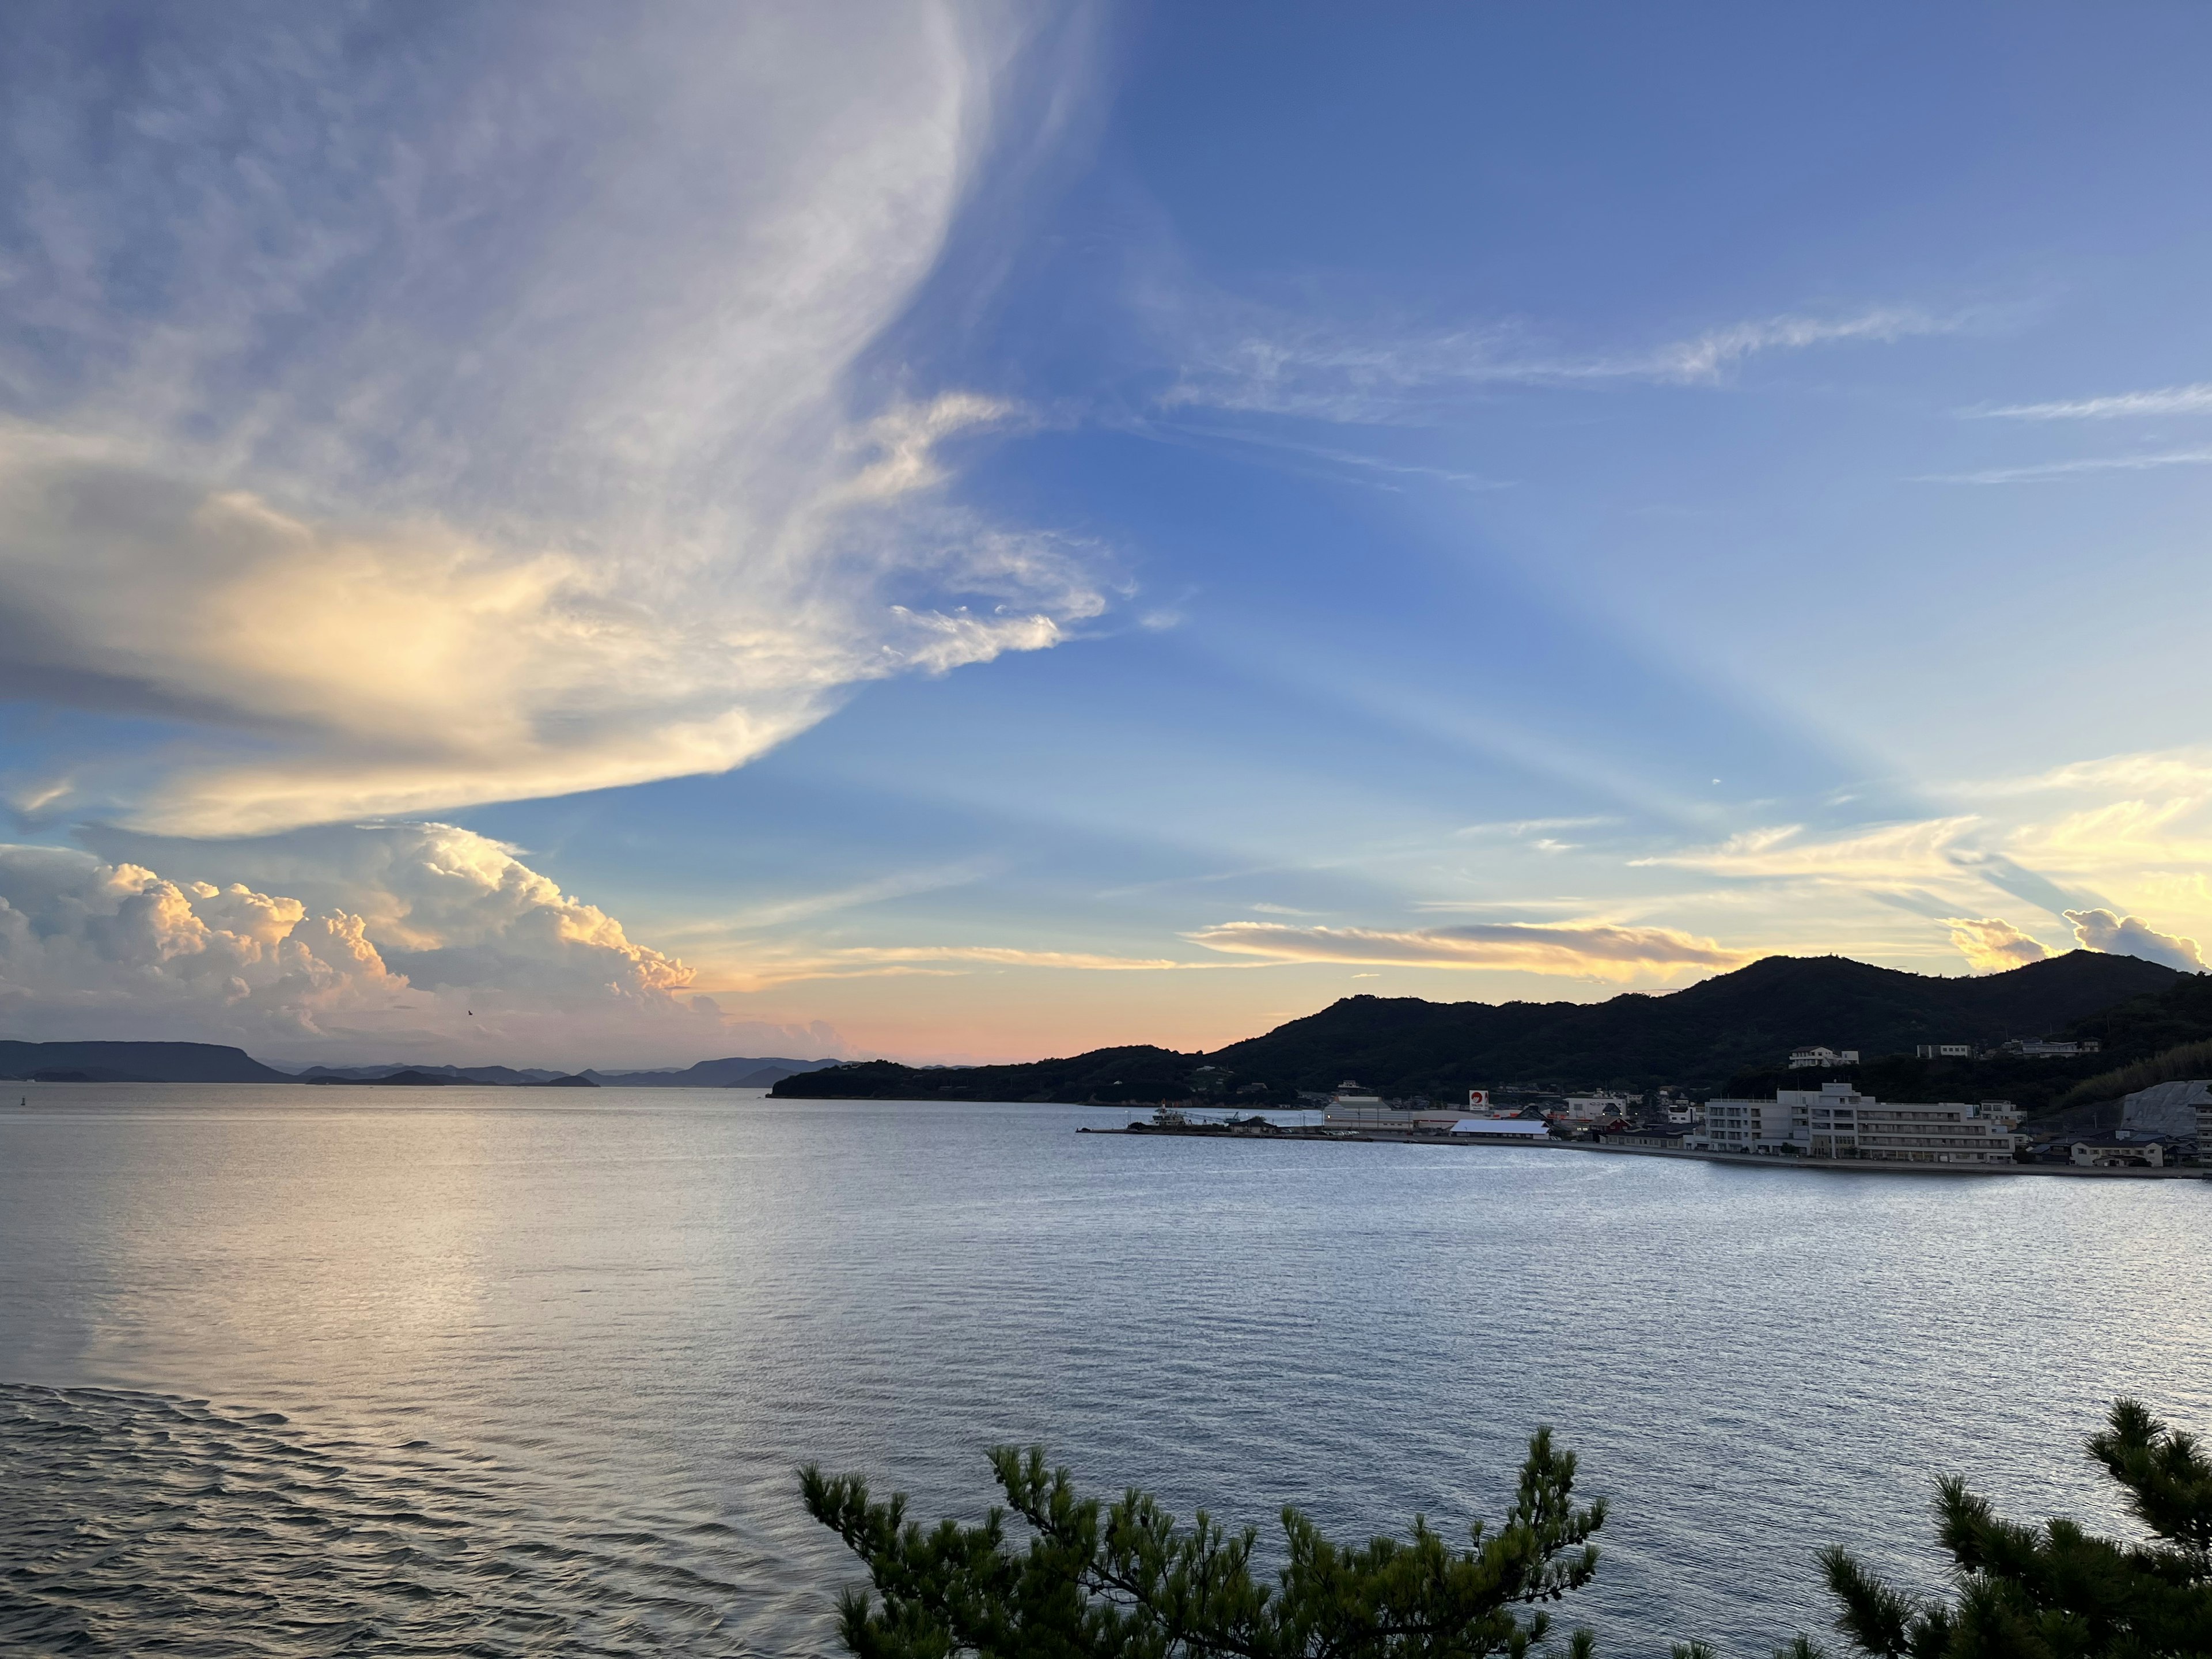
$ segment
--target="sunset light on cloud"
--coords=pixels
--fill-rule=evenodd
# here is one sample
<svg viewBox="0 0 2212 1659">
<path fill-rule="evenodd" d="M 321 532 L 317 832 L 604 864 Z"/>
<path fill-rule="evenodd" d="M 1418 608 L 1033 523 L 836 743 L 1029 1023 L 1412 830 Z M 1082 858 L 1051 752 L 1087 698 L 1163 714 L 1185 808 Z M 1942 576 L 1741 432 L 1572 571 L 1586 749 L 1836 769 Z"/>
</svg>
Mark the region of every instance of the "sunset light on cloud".
<svg viewBox="0 0 2212 1659">
<path fill-rule="evenodd" d="M 1712 19 L 1643 20 L 1593 43 L 1540 14 L 1285 15 L 1249 37 L 1219 14 L 948 4 L 362 13 L 246 5 L 193 14 L 34 6 L 8 22 L 0 249 L 0 1035 L 234 1042 L 276 1059 L 673 1064 L 736 1053 L 1012 1059 L 1129 1042 L 1216 1047 L 1348 994 L 1571 1000 L 1680 987 L 1773 953 L 1844 955 L 1928 973 L 1992 973 L 2081 947 L 2199 969 L 2212 932 L 2212 790 L 2200 621 L 2212 599 L 2212 331 L 2200 299 L 2203 229 L 2172 214 L 2212 128 L 2201 99 L 2130 97 L 2042 19 L 1998 43 L 1936 18 L 1847 95 L 1809 65 L 1865 49 L 1872 22 L 1771 17 L 1756 50 Z"/>
</svg>

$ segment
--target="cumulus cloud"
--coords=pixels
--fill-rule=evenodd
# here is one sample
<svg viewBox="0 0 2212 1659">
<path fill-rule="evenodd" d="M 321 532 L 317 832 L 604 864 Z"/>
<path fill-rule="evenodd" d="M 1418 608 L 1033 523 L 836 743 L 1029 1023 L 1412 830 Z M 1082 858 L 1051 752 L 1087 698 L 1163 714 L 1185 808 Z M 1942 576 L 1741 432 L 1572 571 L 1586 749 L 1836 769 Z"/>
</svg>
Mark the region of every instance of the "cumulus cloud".
<svg viewBox="0 0 2212 1659">
<path fill-rule="evenodd" d="M 698 975 L 684 962 L 630 939 L 618 919 L 569 895 L 502 846 L 453 825 L 408 823 L 319 830 L 299 841 L 169 847 L 185 870 L 172 874 L 77 849 L 0 846 L 0 1022 L 11 1036 L 158 1037 L 240 1042 L 264 1058 L 364 1059 L 447 1057 L 571 1065 L 672 1061 L 763 1047 L 811 1054 L 843 1051 L 836 1033 L 824 1026 L 736 1020 L 693 989 Z M 258 871 L 297 881 L 209 880 Z"/>
<path fill-rule="evenodd" d="M 213 1029 L 281 1037 L 322 1036 L 325 1019 L 392 1008 L 408 988 L 366 938 L 361 918 L 341 914 L 310 918 L 298 900 L 209 884 L 173 882 L 133 864 L 112 865 L 69 849 L 0 846 L 0 1017 L 24 1034 L 43 1035 L 80 1023 L 104 1036 L 103 1022 L 119 1014 L 155 1034 L 171 1036 Z"/>
<path fill-rule="evenodd" d="M 2002 919 L 1949 917 L 1941 919 L 1949 931 L 1950 939 L 1976 973 L 1998 972 L 2043 960 L 2051 953 L 2041 943 Z"/>
<path fill-rule="evenodd" d="M 2205 964 L 2197 939 L 2160 932 L 2134 915 L 2121 915 L 2109 909 L 2065 910 L 2064 917 L 2074 927 L 2075 937 L 2082 948 L 2106 953 L 2126 954 L 2185 971 L 2204 972 Z"/>
<path fill-rule="evenodd" d="M 1003 23 L 950 5 L 783 10 L 676 4 L 622 15 L 550 4 L 503 21 L 434 9 L 374 29 L 351 15 L 245 4 L 203 18 L 150 15 L 124 40 L 74 7 L 15 14 L 0 74 L 11 118 L 0 143 L 9 301 L 0 349 L 0 690 L 181 724 L 189 736 L 160 751 L 18 781 L 17 799 L 49 812 L 109 807 L 161 830 L 207 836 L 596 787 L 735 766 L 823 716 L 854 684 L 1053 646 L 1104 606 L 1095 548 L 975 516 L 951 498 L 954 447 L 1019 418 L 1011 404 L 964 390 L 895 392 L 883 343 L 937 259 L 1005 104 L 1011 48 Z"/>
<path fill-rule="evenodd" d="M 1286 962 L 1340 962 L 1388 966 L 1513 970 L 1626 981 L 1647 975 L 1668 975 L 1686 969 L 1727 970 L 1746 964 L 1753 953 L 1728 949 L 1711 940 L 1670 929 L 1602 924 L 1485 923 L 1398 932 L 1234 921 L 1197 931 L 1185 936 L 1213 950 Z"/>
</svg>

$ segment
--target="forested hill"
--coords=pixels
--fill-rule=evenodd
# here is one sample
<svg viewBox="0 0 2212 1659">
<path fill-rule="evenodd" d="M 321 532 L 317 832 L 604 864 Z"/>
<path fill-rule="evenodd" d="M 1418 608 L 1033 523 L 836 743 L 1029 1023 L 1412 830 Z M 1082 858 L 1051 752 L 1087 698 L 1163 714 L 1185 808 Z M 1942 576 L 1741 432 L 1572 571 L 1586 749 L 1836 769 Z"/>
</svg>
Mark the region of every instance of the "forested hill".
<svg viewBox="0 0 2212 1659">
<path fill-rule="evenodd" d="M 1771 957 L 1672 994 L 1622 994 L 1601 1003 L 1445 1003 L 1359 996 L 1207 1055 L 1131 1047 L 1016 1066 L 918 1069 L 883 1061 L 832 1067 L 777 1084 L 778 1097 L 1135 1101 L 1202 1092 L 1209 1082 L 1281 1098 L 1294 1090 L 1323 1091 L 1350 1077 L 1395 1094 L 1449 1095 L 1479 1085 L 1717 1088 L 1733 1075 L 1778 1064 L 1793 1048 L 1816 1043 L 1881 1055 L 1937 1042 L 1989 1043 L 2062 1032 L 2134 998 L 2160 994 L 2185 976 L 2136 957 L 2078 951 L 2003 973 L 1974 977 L 1925 976 L 1834 957 Z M 1193 1083 L 1201 1064 L 1221 1069 Z"/>
<path fill-rule="evenodd" d="M 1293 1075 L 1303 1088 L 1322 1088 L 1345 1076 L 1410 1090 L 1450 1087 L 1472 1068 L 1471 1080 L 1716 1086 L 1739 1072 L 1782 1062 L 1792 1048 L 1815 1043 L 1874 1056 L 1936 1042 L 1994 1042 L 2053 1034 L 2137 994 L 2161 990 L 2180 976 L 2174 970 L 2134 957 L 2079 951 L 2003 973 L 1966 978 L 1922 975 L 1835 957 L 1770 957 L 1671 994 L 1626 994 L 1598 1004 L 1433 1004 L 1417 999 L 1352 998 L 1210 1057 L 1238 1070 Z"/>
</svg>

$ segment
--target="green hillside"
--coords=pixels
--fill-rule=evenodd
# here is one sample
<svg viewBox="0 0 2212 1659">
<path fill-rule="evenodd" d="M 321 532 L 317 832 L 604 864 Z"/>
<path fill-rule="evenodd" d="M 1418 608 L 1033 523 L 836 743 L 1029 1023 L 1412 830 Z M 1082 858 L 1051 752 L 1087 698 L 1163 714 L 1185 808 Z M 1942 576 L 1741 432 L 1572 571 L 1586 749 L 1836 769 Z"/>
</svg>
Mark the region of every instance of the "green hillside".
<svg viewBox="0 0 2212 1659">
<path fill-rule="evenodd" d="M 1394 1094 L 1452 1095 L 1472 1086 L 1646 1087 L 1664 1084 L 1705 1091 L 1780 1064 L 1791 1048 L 1815 1042 L 1879 1056 L 1942 1041 L 1986 1043 L 2073 1031 L 2132 1043 L 2187 1026 L 2196 1006 L 2177 988 L 2212 984 L 2134 957 L 2078 951 L 2004 973 L 1976 977 L 1925 976 L 1834 957 L 1766 959 L 1674 994 L 1626 994 L 1600 1003 L 1436 1003 L 1417 999 L 1352 998 L 1209 1055 L 1132 1047 L 1017 1066 L 917 1069 L 884 1061 L 832 1067 L 777 1084 L 777 1097 L 1133 1101 L 1213 1092 L 1230 1099 L 1287 1099 L 1298 1091 L 1324 1091 L 1349 1077 Z M 2108 1053 L 2090 1071 L 2115 1063 Z"/>
</svg>

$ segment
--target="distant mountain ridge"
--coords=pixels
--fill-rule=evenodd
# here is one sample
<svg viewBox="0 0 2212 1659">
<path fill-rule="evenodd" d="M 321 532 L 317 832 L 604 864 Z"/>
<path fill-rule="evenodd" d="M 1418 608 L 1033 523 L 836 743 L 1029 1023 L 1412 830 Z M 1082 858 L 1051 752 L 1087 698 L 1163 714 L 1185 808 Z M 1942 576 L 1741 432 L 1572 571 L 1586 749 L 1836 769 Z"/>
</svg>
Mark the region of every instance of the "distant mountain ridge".
<svg viewBox="0 0 2212 1659">
<path fill-rule="evenodd" d="M 503 1066 L 459 1066 L 446 1065 L 414 1065 L 397 1062 L 342 1067 L 315 1066 L 296 1074 L 296 1080 L 305 1082 L 378 1082 L 404 1074 L 415 1074 L 447 1083 L 473 1083 L 508 1086 L 524 1086 L 547 1083 L 566 1073 L 543 1068 L 514 1068 Z"/>
<path fill-rule="evenodd" d="M 449 1082 L 509 1086 L 580 1085 L 567 1081 L 573 1077 L 599 1086 L 635 1088 L 768 1087 L 786 1076 L 838 1063 L 831 1060 L 805 1060 L 777 1057 L 730 1057 L 699 1062 L 689 1067 L 609 1073 L 590 1068 L 572 1074 L 543 1068 L 516 1068 L 502 1066 L 410 1065 L 398 1062 L 345 1067 L 314 1066 L 299 1074 L 300 1080 L 376 1081 L 405 1072 Z"/>
<path fill-rule="evenodd" d="M 572 1075 L 599 1086 L 637 1088 L 768 1087 L 786 1076 L 838 1063 L 832 1060 L 799 1060 L 779 1057 L 730 1057 L 698 1062 L 690 1067 L 605 1073 L 591 1067 L 574 1074 L 542 1068 L 516 1068 L 502 1066 L 413 1065 L 398 1062 L 345 1067 L 313 1066 L 298 1075 L 301 1080 L 313 1082 L 325 1078 L 351 1081 L 380 1080 L 406 1071 L 447 1081 L 508 1086 L 535 1086 L 562 1083 Z"/>
<path fill-rule="evenodd" d="M 150 1081 L 207 1083 L 291 1082 L 291 1075 L 259 1063 L 235 1047 L 192 1042 L 32 1042 L 0 1040 L 0 1078 L 104 1082 Z M 59 1074 L 75 1073 L 64 1080 Z"/>
<path fill-rule="evenodd" d="M 679 1071 L 605 1073 L 588 1070 L 580 1074 L 607 1086 L 645 1087 L 769 1087 L 786 1077 L 836 1065 L 835 1059 L 802 1060 L 778 1057 L 734 1057 L 702 1061 Z"/>
<path fill-rule="evenodd" d="M 1354 998 L 1210 1056 L 1228 1066 L 1292 1073 L 1301 1088 L 1324 1089 L 1345 1075 L 1409 1090 L 1447 1088 L 1472 1066 L 1477 1084 L 1487 1079 L 1583 1084 L 1717 1085 L 1740 1071 L 1782 1062 L 1794 1048 L 1818 1044 L 1870 1055 L 1908 1052 L 1918 1044 L 1966 1042 L 1984 1044 L 2051 1033 L 2183 977 L 2174 970 L 2139 958 L 2079 951 L 2000 973 L 1971 977 L 1927 976 L 1838 957 L 1769 957 L 1669 994 L 1625 994 L 1598 1004 L 1431 1004 L 1415 999 Z"/>
<path fill-rule="evenodd" d="M 719 1087 L 768 1087 L 787 1076 L 838 1063 L 834 1060 L 738 1056 L 700 1062 L 689 1067 L 642 1072 L 570 1073 L 546 1068 L 389 1063 L 337 1067 L 314 1066 L 295 1073 L 265 1066 L 235 1047 L 191 1042 L 111 1041 L 45 1042 L 0 1040 L 0 1079 L 79 1082 L 307 1083 L 386 1083 L 401 1077 L 417 1085 L 473 1084 L 500 1086 Z"/>
<path fill-rule="evenodd" d="M 1966 978 L 1917 975 L 1835 957 L 1771 957 L 1672 994 L 1625 994 L 1599 1003 L 1446 1003 L 1361 995 L 1207 1054 L 1134 1046 L 1017 1066 L 922 1070 L 878 1060 L 843 1066 L 779 1082 L 777 1097 L 968 1098 L 983 1100 L 1146 1100 L 1205 1091 L 1194 1079 L 1200 1065 L 1219 1068 L 1210 1083 L 1270 1098 L 1329 1089 L 1347 1078 L 1394 1094 L 1455 1095 L 1471 1086 L 1528 1085 L 1717 1088 L 1733 1075 L 1781 1064 L 1792 1048 L 1817 1043 L 1877 1055 L 1944 1042 L 1987 1044 L 2058 1031 L 2191 977 L 2139 958 L 2079 951 L 2002 973 Z"/>
</svg>

